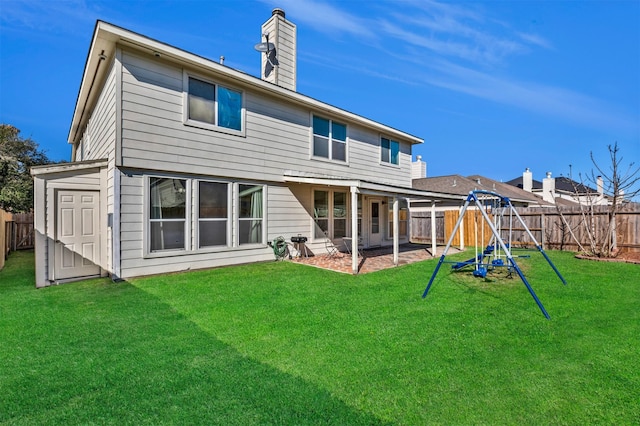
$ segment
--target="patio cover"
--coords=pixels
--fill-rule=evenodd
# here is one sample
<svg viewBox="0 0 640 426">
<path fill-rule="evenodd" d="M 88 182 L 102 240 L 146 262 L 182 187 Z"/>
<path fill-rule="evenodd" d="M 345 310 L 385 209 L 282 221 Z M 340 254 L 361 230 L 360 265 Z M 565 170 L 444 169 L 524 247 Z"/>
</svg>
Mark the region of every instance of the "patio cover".
<svg viewBox="0 0 640 426">
<path fill-rule="evenodd" d="M 358 273 L 358 262 L 357 257 L 358 249 L 357 212 L 358 194 L 393 197 L 393 257 L 394 265 L 398 266 L 399 248 L 398 200 L 400 197 L 430 201 L 434 207 L 436 202 L 445 199 L 464 201 L 464 196 L 426 191 L 357 179 L 351 179 L 347 178 L 300 172 L 286 171 L 283 178 L 285 182 L 315 185 L 322 185 L 349 188 L 351 195 L 351 205 L 355 207 L 351 211 L 352 246 L 351 250 L 353 275 Z M 432 253 L 436 253 L 435 240 L 435 225 L 432 230 Z M 436 220 L 432 209 L 432 221 Z"/>
</svg>

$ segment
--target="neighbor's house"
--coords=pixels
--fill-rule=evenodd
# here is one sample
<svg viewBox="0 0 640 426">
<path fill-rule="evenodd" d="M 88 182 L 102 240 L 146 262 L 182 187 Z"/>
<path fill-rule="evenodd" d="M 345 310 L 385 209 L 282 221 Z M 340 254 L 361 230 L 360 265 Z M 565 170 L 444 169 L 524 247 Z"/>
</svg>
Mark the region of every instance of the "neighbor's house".
<svg viewBox="0 0 640 426">
<path fill-rule="evenodd" d="M 540 197 L 547 204 L 553 206 L 557 205 L 560 206 L 595 205 L 611 205 L 611 198 L 604 194 L 604 186 L 602 177 L 598 176 L 596 180 L 597 190 L 566 177 L 553 178 L 551 172 L 547 172 L 545 178 L 541 181 L 533 179 L 533 175 L 529 168 L 526 168 L 521 177 L 515 178 L 505 183 Z"/>
<path fill-rule="evenodd" d="M 360 238 L 365 247 L 393 245 L 397 260 L 398 244 L 408 241 L 407 198 L 427 195 L 411 188 L 411 146 L 424 142 L 419 138 L 296 92 L 296 28 L 278 8 L 262 28 L 274 46 L 262 42 L 262 79 L 102 21 L 96 22 L 68 138 L 72 148 L 72 163 L 35 168 L 36 285 L 40 287 L 89 276 L 130 277 L 269 260 L 275 257 L 267 243 L 277 237 L 306 236 L 310 252 L 325 253 L 325 234 L 338 245 L 349 237 L 353 254 Z M 354 255 L 352 262 L 355 274 L 359 263 Z M 273 54 L 280 64 L 273 69 Z"/>
<path fill-rule="evenodd" d="M 480 190 L 494 192 L 509 198 L 513 206 L 518 207 L 525 207 L 549 205 L 539 198 L 532 194 L 516 187 L 479 175 L 473 175 L 465 177 L 460 175 L 448 175 L 413 179 L 412 184 L 414 189 L 443 194 L 458 195 L 458 199 L 451 199 L 447 200 L 443 199 L 436 201 L 436 210 L 445 210 L 460 209 L 471 191 Z M 417 209 L 421 207 L 427 207 L 428 201 L 418 200 L 411 203 L 412 209 Z"/>
<path fill-rule="evenodd" d="M 438 241 L 444 243 L 449 236 L 452 228 L 470 193 L 477 190 L 494 192 L 510 199 L 513 206 L 518 207 L 551 206 L 533 194 L 505 183 L 496 181 L 480 175 L 473 175 L 465 177 L 460 175 L 451 175 L 431 177 L 424 177 L 425 166 L 419 155 L 417 160 L 413 162 L 414 173 L 412 183 L 414 189 L 434 193 L 441 194 L 438 198 L 410 200 L 410 210 L 412 219 L 424 223 L 426 218 L 430 218 L 431 223 L 426 226 L 416 226 L 411 229 L 411 237 L 413 241 L 431 241 L 432 246 L 436 245 Z M 474 220 L 472 216 L 467 216 L 466 220 L 460 224 L 458 242 L 461 250 L 472 241 L 465 233 L 465 228 L 471 229 L 470 225 Z M 453 221 L 444 219 L 444 212 L 450 212 L 455 211 L 455 217 Z M 470 205 L 469 210 L 476 210 L 475 205 Z M 436 224 L 437 217 L 441 218 L 440 225 Z M 490 235 L 490 230 L 486 230 L 487 239 Z"/>
</svg>

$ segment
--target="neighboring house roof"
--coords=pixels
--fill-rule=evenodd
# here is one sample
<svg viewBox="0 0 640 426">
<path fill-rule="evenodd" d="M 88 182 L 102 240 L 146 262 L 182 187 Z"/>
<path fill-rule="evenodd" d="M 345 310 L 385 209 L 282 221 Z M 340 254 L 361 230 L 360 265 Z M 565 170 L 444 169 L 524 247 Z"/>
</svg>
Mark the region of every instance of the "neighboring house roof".
<svg viewBox="0 0 640 426">
<path fill-rule="evenodd" d="M 501 182 L 479 175 L 471 175 L 467 178 L 476 182 L 487 190 L 496 192 L 515 201 L 525 202 L 533 204 L 545 204 L 540 198 L 529 192 L 521 189 L 514 188 L 514 187 L 503 182 Z"/>
<path fill-rule="evenodd" d="M 597 192 L 595 189 L 577 182 L 569 178 L 560 176 L 562 177 L 555 178 L 555 187 L 556 191 L 562 191 L 574 194 L 585 194 L 589 193 L 592 194 Z M 510 180 L 504 183 L 523 189 L 523 178 L 521 175 L 520 177 Z M 543 187 L 542 182 L 536 180 L 532 180 L 532 188 L 534 191 L 538 190 L 542 190 Z"/>
<path fill-rule="evenodd" d="M 523 189 L 523 177 L 521 176 L 519 177 L 505 182 L 506 184 L 517 187 L 521 189 Z M 542 189 L 542 182 L 536 180 L 532 180 L 532 187 L 534 190 L 537 189 Z"/>
<path fill-rule="evenodd" d="M 593 194 L 597 193 L 597 190 L 583 184 L 575 181 L 569 178 L 560 176 L 562 177 L 555 178 L 555 186 L 557 191 L 564 191 L 569 193 L 580 194 Z"/>
<path fill-rule="evenodd" d="M 483 190 L 495 192 L 516 202 L 539 205 L 544 203 L 540 198 L 526 191 L 514 187 L 505 183 L 496 181 L 479 175 L 474 175 L 467 177 L 459 175 L 442 176 L 416 179 L 412 180 L 413 188 L 422 190 L 448 194 L 453 194 L 465 196 L 470 192 L 476 190 Z"/>
<path fill-rule="evenodd" d="M 232 79 L 236 85 L 247 87 L 256 92 L 313 110 L 331 114 L 339 119 L 375 130 L 390 137 L 414 144 L 424 143 L 423 139 L 312 98 L 274 84 L 211 60 L 103 21 L 97 21 L 88 54 L 69 133 L 68 142 L 73 143 L 81 139 L 81 133 L 90 115 L 85 112 L 94 106 L 100 91 L 100 84 L 108 73 L 110 62 L 116 53 L 116 48 L 118 44 L 134 49 L 147 52 L 152 55 L 187 66 L 202 70 L 223 79 Z"/>
</svg>

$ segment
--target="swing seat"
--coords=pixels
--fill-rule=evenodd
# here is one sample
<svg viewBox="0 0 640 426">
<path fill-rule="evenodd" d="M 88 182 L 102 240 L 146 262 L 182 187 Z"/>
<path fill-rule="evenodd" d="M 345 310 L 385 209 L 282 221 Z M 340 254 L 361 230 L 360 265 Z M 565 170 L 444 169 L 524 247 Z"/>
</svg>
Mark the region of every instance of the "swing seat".
<svg viewBox="0 0 640 426">
<path fill-rule="evenodd" d="M 504 264 L 504 263 L 503 259 L 496 259 L 492 260 L 492 265 L 497 266 L 503 266 Z"/>
<path fill-rule="evenodd" d="M 485 278 L 487 274 L 487 269 L 484 267 L 479 267 L 478 269 L 473 271 L 473 275 L 474 277 L 478 277 Z"/>
<path fill-rule="evenodd" d="M 483 258 L 483 256 L 478 254 L 477 259 L 472 258 L 465 261 L 459 262 L 456 263 L 451 266 L 451 269 L 456 270 L 460 269 L 466 266 L 475 264 L 477 262 L 481 262 Z"/>
</svg>

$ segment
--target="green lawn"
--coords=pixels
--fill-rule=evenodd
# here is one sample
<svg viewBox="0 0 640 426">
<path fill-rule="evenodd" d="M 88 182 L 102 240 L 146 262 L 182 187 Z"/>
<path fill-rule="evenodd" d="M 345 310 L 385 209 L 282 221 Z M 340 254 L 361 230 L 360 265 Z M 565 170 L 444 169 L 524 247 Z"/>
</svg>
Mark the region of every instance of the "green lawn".
<svg viewBox="0 0 640 426">
<path fill-rule="evenodd" d="M 33 253 L 13 252 L 0 276 L 0 424 L 283 424 L 384 425 L 465 424 L 640 424 L 640 265 L 577 261 L 571 253 L 550 252 L 551 258 L 567 280 L 565 287 L 539 255 L 518 262 L 552 318 L 546 320 L 520 280 L 503 278 L 475 279 L 468 273 L 451 273 L 445 264 L 425 300 L 420 297 L 437 262 L 433 260 L 360 276 L 343 275 L 285 261 L 143 278 L 115 284 L 104 278 L 37 290 L 33 286 Z"/>
</svg>

